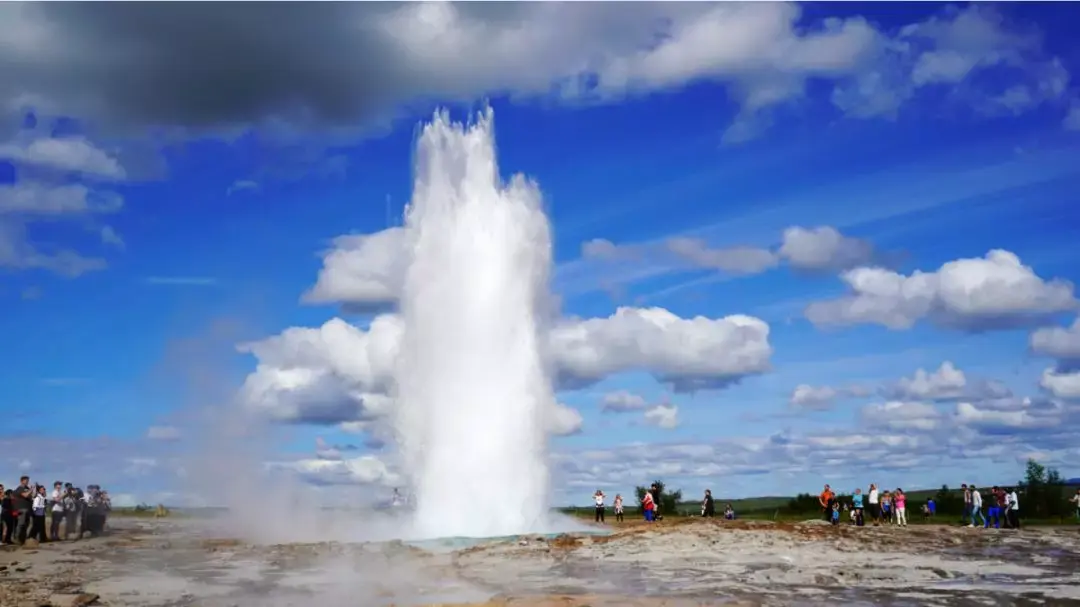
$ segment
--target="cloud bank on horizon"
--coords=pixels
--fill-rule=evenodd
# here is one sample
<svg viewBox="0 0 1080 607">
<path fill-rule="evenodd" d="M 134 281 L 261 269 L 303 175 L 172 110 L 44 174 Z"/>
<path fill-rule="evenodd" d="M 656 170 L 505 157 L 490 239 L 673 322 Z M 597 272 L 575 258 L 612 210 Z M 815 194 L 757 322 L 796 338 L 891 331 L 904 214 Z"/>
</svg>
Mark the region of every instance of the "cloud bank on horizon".
<svg viewBox="0 0 1080 607">
<path fill-rule="evenodd" d="M 393 368 L 403 329 L 397 306 L 410 256 L 405 230 L 393 220 L 408 192 L 412 129 L 439 104 L 457 111 L 485 100 L 497 109 L 501 163 L 539 179 L 557 236 L 553 289 L 562 302 L 545 340 L 559 397 L 548 414 L 559 500 L 582 502 L 595 487 L 627 490 L 655 476 L 694 492 L 709 486 L 720 495 L 795 492 L 821 483 L 899 482 L 909 486 L 1008 481 L 1028 456 L 1068 470 L 1080 466 L 1080 305 L 1075 288 L 1076 186 L 1080 184 L 1080 91 L 1072 81 L 1077 45 L 1059 26 L 1075 8 L 923 4 L 900 18 L 873 5 L 816 6 L 781 3 L 609 3 L 230 5 L 211 12 L 197 4 L 101 5 L 6 3 L 0 9 L 0 268 L 7 391 L 30 413 L 0 428 L 10 468 L 66 477 L 99 475 L 136 499 L 186 500 L 173 492 L 193 466 L 184 453 L 200 446 L 182 415 L 194 397 L 160 387 L 162 352 L 214 319 L 237 316 L 258 325 L 254 334 L 219 346 L 236 351 L 221 407 L 271 423 L 287 437 L 260 462 L 322 488 L 386 491 L 402 482 L 393 436 Z M 78 444 L 89 456 L 75 463 L 31 444 Z M 44 381 L 60 377 L 92 377 L 93 391 Z"/>
</svg>

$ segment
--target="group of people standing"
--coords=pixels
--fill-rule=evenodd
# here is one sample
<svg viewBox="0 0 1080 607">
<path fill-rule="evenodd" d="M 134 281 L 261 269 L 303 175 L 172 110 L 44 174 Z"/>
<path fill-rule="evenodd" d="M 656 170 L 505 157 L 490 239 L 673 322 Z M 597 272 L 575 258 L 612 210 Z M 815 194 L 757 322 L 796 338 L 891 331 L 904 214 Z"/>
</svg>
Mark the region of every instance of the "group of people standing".
<svg viewBox="0 0 1080 607">
<path fill-rule="evenodd" d="M 1020 509 L 1018 495 L 1014 488 L 1001 488 L 993 486 L 987 499 L 987 515 L 983 516 L 984 498 L 975 485 L 969 485 L 965 483 L 961 486 L 964 502 L 963 521 L 968 523 L 968 527 L 975 527 L 982 523 L 982 528 L 989 528 L 992 521 L 995 528 L 1000 528 L 1003 522 L 1006 528 L 1020 529 Z"/>
<path fill-rule="evenodd" d="M 850 503 L 842 502 L 827 483 L 818 498 L 825 520 L 834 525 L 839 525 L 842 511 L 847 513 L 856 526 L 864 526 L 868 514 L 871 522 L 876 526 L 882 524 L 893 523 L 899 526 L 907 526 L 907 496 L 900 487 L 892 491 L 881 491 L 873 482 L 865 495 L 860 488 L 856 488 L 852 494 Z"/>
<path fill-rule="evenodd" d="M 870 484 L 868 492 L 864 494 L 860 488 L 856 488 L 850 499 L 850 503 L 840 500 L 827 483 L 818 498 L 825 520 L 835 525 L 840 523 L 841 512 L 847 512 L 854 525 L 864 526 L 867 514 L 874 525 L 893 523 L 899 526 L 907 526 L 907 498 L 902 489 L 880 491 L 875 484 Z M 1020 528 L 1020 508 L 1018 494 L 1014 488 L 992 487 L 984 502 L 988 507 L 983 516 L 984 497 L 975 486 L 964 483 L 961 487 L 964 505 L 962 520 L 970 527 L 989 528 L 992 523 L 995 528 Z M 928 519 L 936 514 L 935 502 L 930 498 L 924 507 L 924 514 Z M 1076 500 L 1080 507 L 1080 496 Z"/>
<path fill-rule="evenodd" d="M 650 522 L 657 520 L 658 516 L 658 505 L 660 501 L 660 489 L 654 482 L 644 494 L 641 501 L 641 506 L 645 521 Z M 605 520 L 606 505 L 606 495 L 598 488 L 593 495 L 595 510 L 595 522 L 604 524 Z M 613 510 L 617 522 L 622 522 L 624 518 L 624 501 L 621 494 L 616 494 L 613 504 Z"/>
<path fill-rule="evenodd" d="M 23 545 L 29 538 L 41 543 L 64 539 L 74 535 L 77 540 L 85 533 L 96 535 L 103 531 L 111 503 L 108 494 L 96 485 L 89 485 L 86 492 L 70 483 L 54 482 L 52 494 L 47 493 L 45 485 L 31 485 L 29 476 L 23 475 L 15 489 L 6 489 L 0 483 L 0 543 Z"/>
</svg>

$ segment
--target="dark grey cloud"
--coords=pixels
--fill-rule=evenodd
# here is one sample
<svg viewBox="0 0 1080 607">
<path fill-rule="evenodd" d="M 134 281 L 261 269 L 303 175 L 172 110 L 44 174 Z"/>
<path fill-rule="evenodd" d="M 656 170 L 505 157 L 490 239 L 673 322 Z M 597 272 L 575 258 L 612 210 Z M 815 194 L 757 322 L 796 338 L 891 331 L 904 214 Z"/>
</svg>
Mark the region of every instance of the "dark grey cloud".
<svg viewBox="0 0 1080 607">
<path fill-rule="evenodd" d="M 394 73 L 393 61 L 379 49 L 385 48 L 369 25 L 371 18 L 388 10 L 386 5 L 339 3 L 216 3 L 212 6 L 193 3 L 104 3 L 88 5 L 74 3 L 24 4 L 7 7 L 3 12 L 20 14 L 5 27 L 38 27 L 51 38 L 49 48 L 37 48 L 31 34 L 10 34 L 26 41 L 19 52 L 3 54 L 0 70 L 0 93 L 8 102 L 28 93 L 62 105 L 64 113 L 94 117 L 111 127 L 152 126 L 182 126 L 200 128 L 247 123 L 260 116 L 283 115 L 319 122 L 340 122 L 366 117 L 400 88 L 406 75 Z"/>
<path fill-rule="evenodd" d="M 824 79 L 845 93 L 838 108 L 860 118 L 890 114 L 913 94 L 913 81 L 958 84 L 977 67 L 998 64 L 1003 57 L 1024 76 L 1031 101 L 1062 100 L 1068 75 L 1057 60 L 1046 57 L 1036 36 L 1006 35 L 1010 26 L 989 9 L 955 10 L 897 32 L 883 32 L 858 15 L 821 23 L 792 3 L 556 3 L 552 2 L 404 3 L 215 2 L 211 3 L 13 3 L 0 3 L 0 107 L 45 106 L 51 114 L 81 117 L 113 129 L 139 130 L 149 125 L 201 130 L 244 125 L 274 123 L 286 134 L 326 127 L 353 129 L 389 118 L 405 106 L 434 99 L 472 101 L 487 94 L 552 95 L 564 99 L 605 101 L 702 80 L 722 81 L 741 110 L 736 127 L 755 132 L 762 126 L 754 117 L 771 106 L 804 96 L 809 79 Z M 948 74 L 917 71 L 935 59 L 934 52 L 959 56 L 970 69 Z M 866 87 L 864 81 L 879 78 L 882 65 L 904 65 L 891 86 Z M 974 30 L 983 36 L 956 49 L 954 33 Z M 691 64 L 670 59 L 691 53 L 698 59 Z"/>
</svg>

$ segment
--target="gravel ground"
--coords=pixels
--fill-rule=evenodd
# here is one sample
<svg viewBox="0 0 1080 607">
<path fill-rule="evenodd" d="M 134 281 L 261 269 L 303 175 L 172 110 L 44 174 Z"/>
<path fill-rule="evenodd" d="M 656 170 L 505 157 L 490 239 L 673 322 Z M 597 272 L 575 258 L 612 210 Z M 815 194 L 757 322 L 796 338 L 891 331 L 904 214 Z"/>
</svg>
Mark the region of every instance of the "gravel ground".
<svg viewBox="0 0 1080 607">
<path fill-rule="evenodd" d="M 666 521 L 650 527 L 630 522 L 607 535 L 565 535 L 552 538 L 526 537 L 476 543 L 467 547 L 412 545 L 400 542 L 252 544 L 218 535 L 194 521 L 117 519 L 106 537 L 0 551 L 0 607 L 59 605 L 270 607 L 300 605 L 457 605 L 535 607 L 734 605 L 853 605 L 1080 605 L 1080 530 L 1073 528 L 1033 528 L 1018 532 L 941 526 L 836 528 L 813 521 L 797 524 L 687 520 Z"/>
</svg>

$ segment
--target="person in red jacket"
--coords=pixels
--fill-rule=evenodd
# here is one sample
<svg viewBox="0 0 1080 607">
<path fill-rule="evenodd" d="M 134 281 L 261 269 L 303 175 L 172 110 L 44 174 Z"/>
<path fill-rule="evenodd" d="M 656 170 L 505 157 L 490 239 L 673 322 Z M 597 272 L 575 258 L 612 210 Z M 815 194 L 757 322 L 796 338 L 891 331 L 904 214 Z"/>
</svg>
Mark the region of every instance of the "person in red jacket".
<svg viewBox="0 0 1080 607">
<path fill-rule="evenodd" d="M 655 520 L 655 503 L 650 492 L 646 491 L 642 500 L 642 505 L 645 521 L 652 522 Z"/>
<path fill-rule="evenodd" d="M 825 520 L 831 522 L 833 506 L 835 501 L 835 494 L 827 483 L 819 497 L 819 502 L 823 512 Z"/>
</svg>

